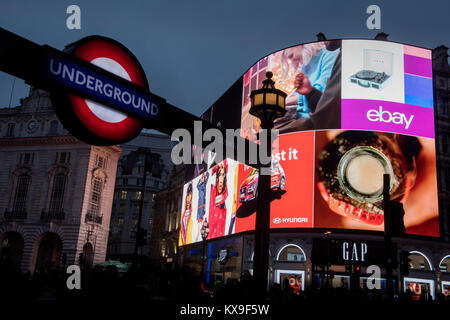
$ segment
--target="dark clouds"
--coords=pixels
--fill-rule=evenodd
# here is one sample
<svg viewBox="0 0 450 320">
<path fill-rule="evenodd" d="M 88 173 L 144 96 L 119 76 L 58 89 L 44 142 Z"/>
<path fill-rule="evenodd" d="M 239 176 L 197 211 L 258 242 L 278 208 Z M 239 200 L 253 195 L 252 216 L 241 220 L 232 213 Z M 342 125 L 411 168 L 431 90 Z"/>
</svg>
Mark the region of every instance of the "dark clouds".
<svg viewBox="0 0 450 320">
<path fill-rule="evenodd" d="M 366 8 L 373 3 L 381 7 L 382 31 L 390 34 L 389 40 L 432 48 L 442 44 L 450 46 L 449 40 L 450 21 L 448 17 L 450 2 L 437 0 L 421 1 L 392 1 L 330 0 L 315 1 L 219 0 L 85 1 L 54 1 L 2 0 L 0 14 L 0 26 L 40 44 L 48 44 L 61 50 L 66 44 L 88 35 L 99 34 L 115 38 L 133 51 L 143 65 L 153 92 L 164 97 L 171 103 L 199 115 L 216 100 L 259 58 L 273 51 L 299 43 L 313 41 L 320 30 L 329 38 L 373 38 L 379 31 L 366 29 Z M 82 30 L 67 30 L 66 25 L 66 9 L 71 3 L 81 6 Z M 13 77 L 0 73 L 0 107 L 8 107 Z M 17 106 L 19 98 L 27 95 L 27 87 L 17 79 L 12 104 Z"/>
</svg>

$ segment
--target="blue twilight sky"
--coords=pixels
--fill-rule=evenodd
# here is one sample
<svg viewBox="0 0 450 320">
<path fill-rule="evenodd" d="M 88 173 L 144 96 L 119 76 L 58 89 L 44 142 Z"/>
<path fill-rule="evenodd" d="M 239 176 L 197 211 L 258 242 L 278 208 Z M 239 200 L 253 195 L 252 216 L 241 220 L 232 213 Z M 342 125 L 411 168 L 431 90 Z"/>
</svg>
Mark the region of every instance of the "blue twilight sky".
<svg viewBox="0 0 450 320">
<path fill-rule="evenodd" d="M 0 0 L 0 26 L 40 44 L 46 44 L 61 49 L 67 44 L 88 35 L 98 34 L 113 38 L 121 42 L 133 52 L 141 62 L 149 80 L 151 91 L 165 98 L 172 104 L 199 115 L 216 100 L 259 58 L 282 48 L 304 42 L 315 41 L 317 32 L 322 32 L 329 38 L 372 38 L 380 31 L 390 34 L 389 40 L 431 48 L 443 45 L 450 47 L 449 35 L 450 27 L 450 0 L 409 1 L 324 0 L 318 1 L 284 0 L 148 0 L 71 1 Z M 9 106 L 14 78 L 0 71 L 0 108 Z M 66 7 L 75 3 L 81 7 L 81 30 L 68 30 L 66 26 Z M 366 26 L 366 8 L 374 3 L 381 8 L 381 30 L 369 30 Z M 20 98 L 27 95 L 28 88 L 21 79 L 16 79 L 10 106 L 17 106 Z"/>
</svg>

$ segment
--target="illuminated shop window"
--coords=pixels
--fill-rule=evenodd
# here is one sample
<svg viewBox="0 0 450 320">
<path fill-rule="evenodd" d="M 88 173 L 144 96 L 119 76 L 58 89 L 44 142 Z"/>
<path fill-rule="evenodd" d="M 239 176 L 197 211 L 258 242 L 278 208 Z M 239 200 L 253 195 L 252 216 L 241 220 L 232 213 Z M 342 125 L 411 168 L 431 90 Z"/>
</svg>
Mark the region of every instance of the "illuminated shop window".
<svg viewBox="0 0 450 320">
<path fill-rule="evenodd" d="M 410 263 L 410 267 L 411 269 L 428 271 L 432 270 L 431 264 L 429 259 L 423 254 L 417 251 L 411 251 L 409 255 Z"/>
<path fill-rule="evenodd" d="M 275 282 L 281 285 L 282 289 L 287 289 L 284 287 L 288 286 L 292 288 L 295 294 L 297 294 L 301 291 L 304 291 L 305 287 L 305 271 L 293 270 L 280 270 L 275 270 Z"/>
<path fill-rule="evenodd" d="M 276 260 L 281 261 L 306 261 L 306 256 L 303 250 L 298 246 L 294 244 L 288 244 L 280 249 Z"/>
</svg>

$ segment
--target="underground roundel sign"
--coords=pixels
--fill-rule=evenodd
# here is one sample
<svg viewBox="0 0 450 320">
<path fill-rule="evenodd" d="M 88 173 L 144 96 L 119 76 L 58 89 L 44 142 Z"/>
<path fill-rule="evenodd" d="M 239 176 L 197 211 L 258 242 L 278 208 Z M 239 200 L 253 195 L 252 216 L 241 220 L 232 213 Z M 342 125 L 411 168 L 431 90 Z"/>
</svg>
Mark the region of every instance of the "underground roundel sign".
<svg viewBox="0 0 450 320">
<path fill-rule="evenodd" d="M 97 145 L 111 145 L 129 141 L 139 134 L 143 127 L 143 121 L 137 118 L 87 98 L 64 92 L 59 94 L 52 94 L 53 104 L 60 120 L 69 132 L 84 142 Z M 89 36 L 67 46 L 64 51 L 93 64 L 148 90 L 148 83 L 144 71 L 135 56 L 125 47 L 117 41 L 102 36 Z M 98 89 L 105 90 L 113 89 L 105 86 Z M 132 103 L 139 103 L 138 100 Z M 115 93 L 111 90 L 111 95 Z M 92 86 L 97 85 L 93 82 Z"/>
</svg>

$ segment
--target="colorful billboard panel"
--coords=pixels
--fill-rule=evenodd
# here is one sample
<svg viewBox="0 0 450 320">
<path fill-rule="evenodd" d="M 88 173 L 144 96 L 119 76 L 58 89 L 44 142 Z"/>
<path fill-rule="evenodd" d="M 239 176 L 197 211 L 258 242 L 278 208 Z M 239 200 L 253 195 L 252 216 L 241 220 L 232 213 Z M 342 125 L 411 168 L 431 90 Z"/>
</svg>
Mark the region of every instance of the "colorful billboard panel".
<svg viewBox="0 0 450 320">
<path fill-rule="evenodd" d="M 344 40 L 342 44 L 342 91 L 341 128 L 348 129 L 373 130 L 391 132 L 430 138 L 434 138 L 434 122 L 431 51 L 396 43 L 367 40 Z"/>
<path fill-rule="evenodd" d="M 438 212 L 435 143 L 433 138 L 417 137 L 377 131 L 345 130 L 326 130 L 290 133 L 278 136 L 278 152 L 272 155 L 271 187 L 272 191 L 270 228 L 327 228 L 384 231 L 384 216 L 382 194 L 384 173 L 391 174 L 391 199 L 402 203 L 405 211 L 404 221 L 407 234 L 439 237 L 439 216 Z M 254 230 L 255 226 L 258 177 L 258 172 L 253 168 L 229 159 L 214 166 L 185 185 L 181 221 L 180 245 L 201 241 L 200 229 L 203 218 L 209 222 L 210 232 L 208 239 Z"/>
<path fill-rule="evenodd" d="M 314 182 L 314 131 L 308 132 L 286 134 L 279 137 L 279 153 L 273 155 L 274 161 L 278 160 L 284 171 L 285 177 L 285 187 L 282 194 L 279 195 L 279 199 L 274 199 L 271 204 L 271 228 L 309 228 L 313 227 L 313 188 L 311 188 Z"/>
<path fill-rule="evenodd" d="M 241 129 L 241 135 L 251 140 L 255 140 L 260 124 L 257 118 L 249 114 L 250 104 L 250 95 L 251 91 L 261 88 L 267 71 L 272 71 L 276 87 L 288 94 L 286 101 L 286 115 L 276 121 L 275 128 L 282 133 L 319 129 L 341 128 L 340 118 L 341 108 L 341 40 L 311 43 L 292 47 L 274 53 L 262 59 L 244 74 L 242 104 Z"/>
<path fill-rule="evenodd" d="M 271 54 L 258 61 L 215 103 L 206 116 L 214 119 L 214 123 L 229 124 L 234 129 L 236 123 L 240 123 L 242 137 L 256 141 L 261 128 L 259 120 L 249 113 L 251 92 L 262 87 L 267 71 L 272 71 L 276 87 L 287 93 L 285 116 L 275 121 L 275 127 L 280 133 L 272 159 L 271 190 L 271 228 L 328 228 L 384 231 L 384 215 L 382 201 L 382 175 L 387 172 L 391 177 L 391 199 L 402 203 L 405 211 L 404 221 L 407 235 L 439 236 L 439 219 L 438 206 L 431 50 L 391 42 L 374 40 L 332 40 L 294 46 Z M 204 201 L 204 216 L 210 224 L 210 239 L 235 233 L 254 230 L 258 179 L 258 172 L 253 168 L 227 160 L 226 179 L 226 191 L 223 195 L 218 189 L 217 170 L 210 164 L 197 166 L 192 181 L 186 185 L 183 203 L 181 245 L 199 241 L 199 218 L 191 219 L 196 227 L 189 228 L 187 198 L 192 197 L 192 211 L 197 212 Z M 202 196 L 196 186 L 207 170 L 209 176 L 206 185 L 206 195 Z M 191 197 L 187 194 L 188 188 L 193 190 Z M 240 119 L 234 119 L 240 113 Z"/>
<path fill-rule="evenodd" d="M 435 148 L 434 139 L 408 136 L 383 132 L 331 130 L 316 132 L 315 149 L 316 154 L 315 167 L 316 174 L 314 209 L 314 227 L 384 231 L 384 218 L 382 200 L 383 174 L 388 172 L 391 176 L 391 199 L 403 203 L 405 212 L 404 221 L 407 234 L 413 234 L 431 236 L 439 236 L 439 226 Z"/>
<path fill-rule="evenodd" d="M 278 152 L 272 154 L 271 188 L 273 197 L 271 203 L 271 228 L 313 228 L 313 194 L 314 172 L 313 168 L 314 164 L 314 131 L 281 135 L 278 141 L 273 142 L 279 146 Z M 245 165 L 240 165 L 238 178 L 239 194 L 236 215 L 236 232 L 253 230 L 255 226 L 256 199 L 255 195 L 258 179 L 258 173 L 255 169 Z"/>
<path fill-rule="evenodd" d="M 275 127 L 282 133 L 323 129 L 347 129 L 385 131 L 423 137 L 434 138 L 434 122 L 431 50 L 391 42 L 370 40 L 337 40 L 305 44 L 288 48 L 274 53 L 262 59 L 244 74 L 242 97 L 241 124 L 241 135 L 254 141 L 260 125 L 258 119 L 249 114 L 251 91 L 261 88 L 266 71 L 272 71 L 276 87 L 288 94 L 286 101 L 287 111 L 284 117 L 276 120 Z"/>
<path fill-rule="evenodd" d="M 210 239 L 225 236 L 234 233 L 236 196 L 237 170 L 238 162 L 228 159 L 216 165 L 189 182 L 184 187 L 180 224 L 179 245 L 185 245 L 202 240 L 201 233 L 201 228 L 204 220 L 208 222 L 210 231 L 208 237 Z"/>
</svg>

